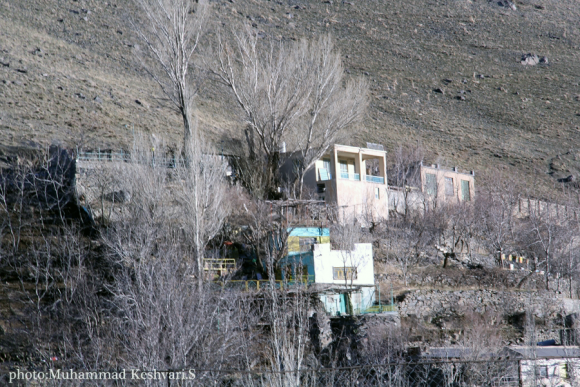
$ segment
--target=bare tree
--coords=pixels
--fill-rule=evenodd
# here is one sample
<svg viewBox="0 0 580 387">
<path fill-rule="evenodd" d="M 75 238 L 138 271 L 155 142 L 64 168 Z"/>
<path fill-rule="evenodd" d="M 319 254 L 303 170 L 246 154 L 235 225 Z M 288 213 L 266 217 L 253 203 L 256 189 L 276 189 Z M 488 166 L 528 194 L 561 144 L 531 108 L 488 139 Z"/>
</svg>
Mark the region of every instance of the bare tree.
<svg viewBox="0 0 580 387">
<path fill-rule="evenodd" d="M 342 223 L 333 225 L 331 229 L 331 234 L 332 244 L 335 249 L 339 250 L 342 259 L 345 289 L 352 288 L 353 282 L 358 276 L 357 270 L 362 263 L 359 258 L 354 254 L 355 244 L 360 242 L 362 234 L 360 225 L 354 221 L 351 223 Z"/>
<path fill-rule="evenodd" d="M 437 210 L 432 210 L 427 212 L 417 212 L 411 213 L 409 217 L 393 218 L 390 222 L 389 227 L 385 228 L 384 232 L 379 234 L 386 250 L 388 258 L 395 261 L 396 265 L 401 269 L 405 286 L 408 285 L 408 275 L 411 269 L 423 258 L 436 254 L 436 250 L 433 246 L 437 244 L 447 226 L 442 212 Z"/>
<path fill-rule="evenodd" d="M 286 289 L 277 289 L 272 279 L 274 274 L 269 269 L 270 284 L 265 301 L 265 315 L 270 331 L 266 339 L 267 347 L 266 356 L 273 373 L 269 375 L 268 385 L 283 387 L 295 387 L 302 386 L 302 370 L 310 349 L 310 343 L 308 333 L 309 323 L 309 317 L 313 308 L 312 295 L 306 290 L 306 285 L 300 281 L 295 281 L 290 290 L 286 281 Z"/>
<path fill-rule="evenodd" d="M 480 186 L 478 197 L 474 204 L 475 215 L 480 219 L 475 231 L 481 244 L 486 248 L 489 253 L 494 255 L 498 267 L 501 263 L 501 256 L 514 246 L 514 230 L 516 219 L 518 205 L 521 199 L 520 194 L 520 190 L 514 180 L 498 170 L 492 170 L 483 175 L 479 180 Z"/>
<path fill-rule="evenodd" d="M 181 115 L 184 127 L 184 151 L 188 150 L 194 128 L 193 117 L 193 101 L 196 93 L 195 78 L 193 71 L 193 56 L 197 48 L 206 23 L 207 7 L 204 1 L 200 1 L 194 6 L 194 0 L 135 0 L 142 11 L 143 19 L 133 19 L 132 24 L 139 37 L 147 49 L 148 57 L 140 56 L 141 63 L 150 76 L 157 82 L 175 110 Z"/>
<path fill-rule="evenodd" d="M 265 173 L 266 194 L 272 195 L 280 180 L 279 170 L 281 150 L 287 145 L 291 152 L 296 151 L 295 167 L 296 178 L 299 183 L 296 191 L 301 194 L 304 173 L 344 133 L 344 129 L 360 121 L 366 106 L 367 84 L 361 80 L 345 82 L 343 69 L 340 58 L 331 38 L 326 36 L 314 42 L 303 40 L 293 43 L 276 42 L 271 40 L 263 44 L 250 28 L 231 32 L 233 37 L 226 39 L 220 36 L 214 73 L 220 81 L 230 89 L 245 118 L 246 127 L 244 132 L 247 158 L 262 166 L 255 173 Z"/>
<path fill-rule="evenodd" d="M 217 235 L 230 211 L 228 196 L 228 184 L 225 179 L 226 167 L 224 160 L 212 152 L 211 148 L 200 135 L 196 133 L 194 137 L 195 142 L 190 144 L 187 152 L 189 164 L 188 168 L 181 167 L 175 170 L 177 185 L 181 186 L 175 197 L 182 210 L 182 215 L 186 230 L 190 230 L 196 259 L 198 274 L 198 282 L 201 287 L 204 252 L 209 242 Z"/>
<path fill-rule="evenodd" d="M 166 232 L 159 225 L 165 224 L 176 230 L 191 243 L 192 250 L 188 253 L 194 264 L 199 287 L 203 281 L 203 260 L 206 247 L 211 239 L 217 235 L 229 213 L 230 207 L 226 199 L 228 187 L 225 174 L 226 165 L 224 161 L 213 153 L 211 148 L 197 132 L 187 152 L 187 162 L 181 158 L 176 158 L 172 169 L 162 164 L 159 155 L 166 153 L 161 142 L 155 145 L 157 160 L 151 150 L 153 147 L 141 138 L 133 151 L 131 162 L 120 165 L 110 172 L 118 174 L 118 181 L 124 184 L 119 188 L 128 193 L 131 198 L 123 208 L 124 213 L 119 216 L 121 221 L 115 225 L 116 232 L 106 236 L 107 244 L 121 257 L 138 255 L 142 259 L 147 259 L 151 248 L 155 245 L 156 235 Z M 152 245 L 145 249 L 139 247 L 143 238 L 143 234 Z M 137 247 L 141 252 L 135 251 Z"/>
<path fill-rule="evenodd" d="M 420 195 L 412 188 L 417 188 L 421 189 L 421 164 L 425 157 L 425 151 L 420 144 L 413 146 L 399 146 L 393 154 L 391 162 L 391 167 L 388 174 L 389 184 L 400 188 L 400 196 L 402 200 L 401 205 L 394 203 L 395 209 L 395 213 L 402 205 L 403 213 L 403 217 L 408 218 L 412 209 L 416 208 L 420 200 Z"/>
<path fill-rule="evenodd" d="M 542 211 L 542 203 L 537 201 L 538 205 L 535 209 L 533 205 L 529 210 L 529 216 L 518 224 L 517 239 L 520 250 L 525 252 L 534 259 L 534 264 L 536 271 L 543 267 L 546 289 L 550 290 L 550 277 L 557 272 L 555 264 L 568 254 L 564 253 L 570 239 L 566 235 L 570 230 L 548 210 Z"/>
</svg>

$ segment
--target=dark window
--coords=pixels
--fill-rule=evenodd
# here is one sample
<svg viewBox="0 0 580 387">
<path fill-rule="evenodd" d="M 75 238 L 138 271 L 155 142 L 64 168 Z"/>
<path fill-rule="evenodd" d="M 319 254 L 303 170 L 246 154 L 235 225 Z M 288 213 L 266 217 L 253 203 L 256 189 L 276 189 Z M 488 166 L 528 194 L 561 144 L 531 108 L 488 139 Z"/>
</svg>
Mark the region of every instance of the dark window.
<svg viewBox="0 0 580 387">
<path fill-rule="evenodd" d="M 469 181 L 463 180 L 461 182 L 462 196 L 462 200 L 465 201 L 470 201 L 470 192 Z"/>
<path fill-rule="evenodd" d="M 448 196 L 452 196 L 454 195 L 453 178 L 447 177 L 445 177 L 445 195 Z"/>
<path fill-rule="evenodd" d="M 437 188 L 436 175 L 434 174 L 426 173 L 426 185 L 425 190 L 426 188 L 426 194 L 435 196 L 437 192 Z"/>
<path fill-rule="evenodd" d="M 538 368 L 538 372 L 540 377 L 547 378 L 548 376 L 548 367 L 546 366 L 539 366 Z"/>
<path fill-rule="evenodd" d="M 340 173 L 340 177 L 344 179 L 348 179 L 349 178 L 348 169 L 348 165 L 346 161 L 339 161 Z"/>
<path fill-rule="evenodd" d="M 317 243 L 317 238 L 313 237 L 314 238 L 304 237 L 300 237 L 299 240 L 299 248 L 301 252 L 309 251 L 312 250 L 312 246 Z"/>
<path fill-rule="evenodd" d="M 318 184 L 317 187 L 317 193 L 324 193 L 325 191 L 325 184 Z"/>
</svg>

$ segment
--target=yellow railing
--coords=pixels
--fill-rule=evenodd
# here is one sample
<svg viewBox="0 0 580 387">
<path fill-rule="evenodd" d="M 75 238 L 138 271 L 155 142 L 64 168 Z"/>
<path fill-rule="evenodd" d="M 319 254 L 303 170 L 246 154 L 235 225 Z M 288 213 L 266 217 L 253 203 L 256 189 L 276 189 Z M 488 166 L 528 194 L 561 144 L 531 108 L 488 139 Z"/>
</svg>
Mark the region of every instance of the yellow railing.
<svg viewBox="0 0 580 387">
<path fill-rule="evenodd" d="M 205 258 L 204 261 L 204 271 L 227 271 L 236 269 L 236 260 L 232 258 L 224 258 L 220 259 L 210 258 Z"/>
<path fill-rule="evenodd" d="M 303 284 L 310 283 L 314 283 L 314 275 L 301 275 L 296 278 L 295 277 L 290 275 L 289 278 L 289 283 L 292 284 L 296 282 L 303 283 Z"/>
<path fill-rule="evenodd" d="M 229 281 L 213 281 L 214 284 L 218 284 L 224 289 L 226 288 L 231 289 L 235 289 L 247 291 L 259 291 L 263 289 L 267 289 L 271 287 L 271 283 L 270 280 L 231 280 Z M 275 280 L 277 281 L 273 281 L 275 288 L 279 289 L 283 289 L 284 287 L 283 281 Z"/>
<path fill-rule="evenodd" d="M 373 313 L 391 312 L 395 312 L 398 311 L 397 306 L 395 305 L 375 305 L 368 308 L 361 312 L 362 314 Z"/>
</svg>

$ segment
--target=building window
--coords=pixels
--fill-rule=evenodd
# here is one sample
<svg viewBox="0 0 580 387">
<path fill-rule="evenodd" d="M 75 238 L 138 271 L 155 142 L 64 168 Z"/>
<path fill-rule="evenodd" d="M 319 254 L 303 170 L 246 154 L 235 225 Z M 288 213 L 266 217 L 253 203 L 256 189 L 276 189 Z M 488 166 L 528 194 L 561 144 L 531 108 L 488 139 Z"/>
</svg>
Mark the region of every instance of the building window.
<svg viewBox="0 0 580 387">
<path fill-rule="evenodd" d="M 452 196 L 454 195 L 453 178 L 447 177 L 445 177 L 445 195 L 448 196 Z"/>
<path fill-rule="evenodd" d="M 538 369 L 538 373 L 539 377 L 546 378 L 548 377 L 548 367 L 546 366 L 539 366 Z"/>
<path fill-rule="evenodd" d="M 323 168 L 327 170 L 328 171 L 330 171 L 330 159 L 324 159 L 322 160 L 323 164 Z"/>
<path fill-rule="evenodd" d="M 302 252 L 310 251 L 312 250 L 312 246 L 317 243 L 317 238 L 315 237 L 309 238 L 311 237 L 300 237 L 299 240 L 299 251 Z"/>
<path fill-rule="evenodd" d="M 348 179 L 349 178 L 348 169 L 348 165 L 346 161 L 342 160 L 343 161 L 339 161 L 340 175 L 340 177 L 344 179 Z"/>
<path fill-rule="evenodd" d="M 380 199 L 380 191 L 378 187 L 376 188 L 375 189 L 375 199 Z"/>
<path fill-rule="evenodd" d="M 436 175 L 434 174 L 426 173 L 426 185 L 425 190 L 426 188 L 426 193 L 429 195 L 435 196 L 437 192 L 437 188 Z"/>
<path fill-rule="evenodd" d="M 320 193 L 325 193 L 325 188 L 326 188 L 325 184 L 317 184 L 317 193 L 322 194 Z"/>
<path fill-rule="evenodd" d="M 336 280 L 356 280 L 357 278 L 357 271 L 356 267 L 333 267 L 333 279 Z"/>
<path fill-rule="evenodd" d="M 465 201 L 470 201 L 470 192 L 469 181 L 463 180 L 461 180 L 462 200 Z"/>
</svg>

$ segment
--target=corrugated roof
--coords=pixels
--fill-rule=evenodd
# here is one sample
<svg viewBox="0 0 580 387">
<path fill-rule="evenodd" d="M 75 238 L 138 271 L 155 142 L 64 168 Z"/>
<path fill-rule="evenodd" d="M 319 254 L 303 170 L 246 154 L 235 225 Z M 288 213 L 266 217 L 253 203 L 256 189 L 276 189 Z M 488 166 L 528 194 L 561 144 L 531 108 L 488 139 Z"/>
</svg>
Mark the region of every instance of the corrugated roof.
<svg viewBox="0 0 580 387">
<path fill-rule="evenodd" d="M 498 353 L 491 351 L 474 351 L 470 348 L 452 347 L 435 347 L 429 348 L 423 353 L 423 357 L 434 359 L 462 359 L 476 355 L 479 358 L 488 358 L 492 357 L 503 358 L 511 358 L 515 359 L 520 358 L 580 358 L 580 347 L 548 346 L 536 346 L 532 347 L 526 346 L 512 346 L 505 347 Z"/>
<path fill-rule="evenodd" d="M 551 346 L 538 346 L 534 347 L 526 346 L 514 346 L 510 347 L 505 348 L 514 352 L 522 357 L 529 358 L 580 358 L 580 347 Z"/>
</svg>

